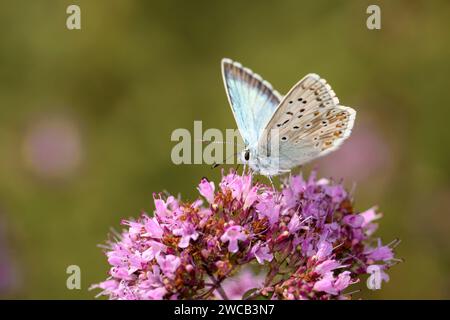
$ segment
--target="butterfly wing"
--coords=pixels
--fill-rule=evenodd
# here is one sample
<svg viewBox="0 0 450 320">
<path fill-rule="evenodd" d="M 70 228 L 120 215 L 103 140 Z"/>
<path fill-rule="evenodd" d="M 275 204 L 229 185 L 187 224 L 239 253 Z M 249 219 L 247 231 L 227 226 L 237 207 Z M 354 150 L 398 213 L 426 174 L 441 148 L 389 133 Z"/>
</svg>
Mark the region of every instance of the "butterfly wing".
<svg viewBox="0 0 450 320">
<path fill-rule="evenodd" d="M 259 141 L 258 148 L 261 156 L 271 157 L 271 141 L 277 138 L 279 158 L 278 162 L 279 170 L 289 170 L 294 167 L 305 163 L 337 149 L 350 134 L 355 120 L 356 111 L 352 108 L 339 105 L 339 101 L 334 92 L 326 81 L 315 74 L 308 74 L 293 87 L 283 99 L 267 125 Z"/>
<path fill-rule="evenodd" d="M 281 96 L 277 91 L 273 90 L 271 85 L 249 69 L 244 67 L 240 64 L 229 59 L 222 59 L 222 73 L 225 87 L 230 105 L 238 127 L 244 142 L 247 145 L 256 145 L 260 136 L 281 100 Z"/>
</svg>

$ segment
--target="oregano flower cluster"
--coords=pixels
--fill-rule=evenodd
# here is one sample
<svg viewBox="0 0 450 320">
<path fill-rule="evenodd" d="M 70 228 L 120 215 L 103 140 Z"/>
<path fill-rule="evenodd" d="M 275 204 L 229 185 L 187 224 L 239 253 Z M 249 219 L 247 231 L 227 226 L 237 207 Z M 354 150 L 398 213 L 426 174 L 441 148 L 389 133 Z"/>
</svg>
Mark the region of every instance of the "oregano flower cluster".
<svg viewBox="0 0 450 320">
<path fill-rule="evenodd" d="M 223 176 L 218 185 L 204 178 L 197 187 L 200 195 L 194 202 L 186 202 L 172 196 L 154 195 L 155 210 L 153 215 L 143 214 L 136 220 L 123 220 L 125 230 L 109 239 L 106 254 L 110 265 L 109 279 L 92 287 L 103 290 L 99 293 L 112 299 L 351 299 L 351 285 L 361 280 L 364 274 L 369 274 L 376 269 L 379 273 L 379 281 L 388 281 L 387 269 L 398 261 L 394 256 L 393 248 L 397 242 L 384 245 L 373 235 L 377 227 L 376 220 L 382 217 L 374 207 L 359 213 L 354 209 L 352 198 L 342 185 L 326 179 L 317 179 L 314 171 L 307 180 L 298 175 L 292 175 L 285 179 L 278 191 L 270 185 L 255 181 L 255 177 L 250 174 L 239 174 L 233 170 Z"/>
</svg>

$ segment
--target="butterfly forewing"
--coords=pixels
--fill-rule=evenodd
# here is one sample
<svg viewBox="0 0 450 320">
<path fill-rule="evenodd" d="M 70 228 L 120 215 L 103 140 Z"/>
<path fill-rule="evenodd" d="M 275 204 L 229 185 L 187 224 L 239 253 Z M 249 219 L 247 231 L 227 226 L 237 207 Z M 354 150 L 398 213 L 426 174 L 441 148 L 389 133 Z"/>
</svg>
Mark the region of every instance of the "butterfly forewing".
<svg viewBox="0 0 450 320">
<path fill-rule="evenodd" d="M 278 153 L 280 170 L 288 170 L 295 166 L 302 164 L 336 149 L 350 134 L 356 113 L 352 108 L 340 106 L 339 101 L 334 92 L 324 79 L 315 74 L 309 74 L 294 86 L 284 98 L 268 123 L 259 141 L 259 151 L 262 156 L 275 156 L 271 150 L 271 144 L 274 138 L 274 131 L 278 144 Z"/>
<path fill-rule="evenodd" d="M 256 145 L 260 136 L 281 100 L 281 97 L 277 91 L 273 90 L 271 85 L 249 69 L 242 67 L 242 65 L 229 59 L 222 59 L 222 71 L 225 87 L 231 107 L 241 135 L 246 145 Z"/>
</svg>

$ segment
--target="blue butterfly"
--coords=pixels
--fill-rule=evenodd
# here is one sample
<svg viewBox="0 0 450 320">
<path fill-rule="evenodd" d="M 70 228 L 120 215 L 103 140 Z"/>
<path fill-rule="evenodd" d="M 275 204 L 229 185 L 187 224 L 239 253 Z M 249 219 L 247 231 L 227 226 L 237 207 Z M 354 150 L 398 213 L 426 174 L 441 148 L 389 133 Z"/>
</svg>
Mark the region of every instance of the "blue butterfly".
<svg viewBox="0 0 450 320">
<path fill-rule="evenodd" d="M 295 167 L 301 165 L 337 149 L 350 134 L 355 120 L 356 111 L 352 108 L 339 105 L 339 101 L 334 92 L 324 79 L 320 78 L 317 74 L 308 74 L 302 79 L 283 97 L 265 80 L 240 64 L 229 59 L 222 59 L 222 71 L 225 87 L 230 105 L 245 146 L 240 156 L 242 162 L 249 165 L 253 171 L 269 177 L 288 172 Z"/>
</svg>

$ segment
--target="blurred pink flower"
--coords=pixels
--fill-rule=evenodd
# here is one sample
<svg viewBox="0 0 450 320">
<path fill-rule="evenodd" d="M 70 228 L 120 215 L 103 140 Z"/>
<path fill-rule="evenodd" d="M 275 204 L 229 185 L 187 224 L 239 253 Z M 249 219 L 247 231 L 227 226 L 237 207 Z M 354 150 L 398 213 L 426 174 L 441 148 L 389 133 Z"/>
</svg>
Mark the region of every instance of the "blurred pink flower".
<svg viewBox="0 0 450 320">
<path fill-rule="evenodd" d="M 389 167 L 392 161 L 389 147 L 374 125 L 367 123 L 363 123 L 356 126 L 350 138 L 335 152 L 331 155 L 319 160 L 317 166 L 321 168 L 321 173 L 327 176 L 344 177 L 351 180 L 360 181 L 378 175 Z"/>
<path fill-rule="evenodd" d="M 249 268 L 241 270 L 236 276 L 227 279 L 223 282 L 222 286 L 229 299 L 236 300 L 240 300 L 247 291 L 251 289 L 258 288 L 262 287 L 264 279 L 264 275 L 255 275 Z M 221 299 L 220 295 L 216 291 L 216 298 Z"/>
<path fill-rule="evenodd" d="M 80 134 L 78 129 L 74 122 L 69 118 L 59 117 L 45 117 L 34 122 L 29 128 L 25 136 L 23 146 L 23 151 L 26 163 L 33 172 L 39 176 L 45 178 L 64 178 L 74 173 L 81 163 L 82 153 L 82 147 Z"/>
</svg>

